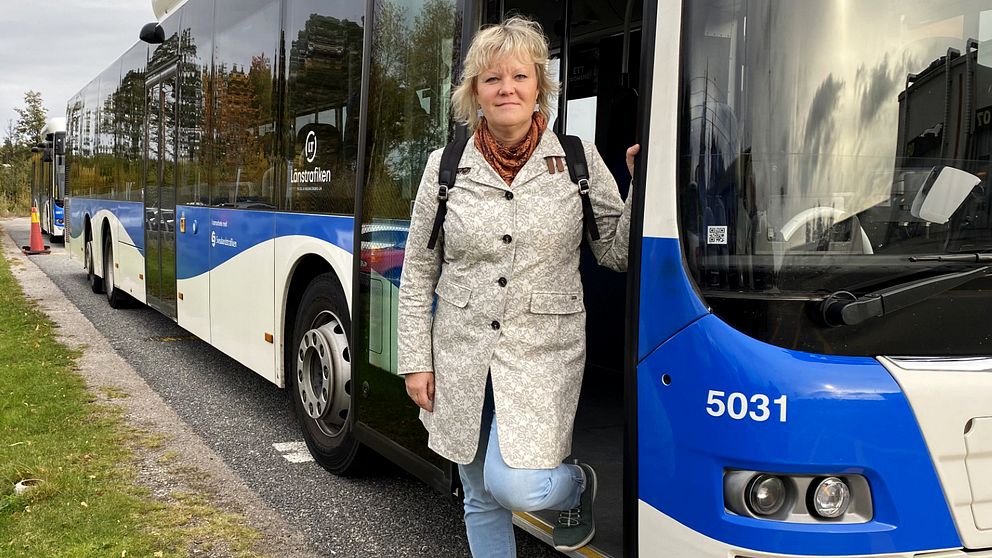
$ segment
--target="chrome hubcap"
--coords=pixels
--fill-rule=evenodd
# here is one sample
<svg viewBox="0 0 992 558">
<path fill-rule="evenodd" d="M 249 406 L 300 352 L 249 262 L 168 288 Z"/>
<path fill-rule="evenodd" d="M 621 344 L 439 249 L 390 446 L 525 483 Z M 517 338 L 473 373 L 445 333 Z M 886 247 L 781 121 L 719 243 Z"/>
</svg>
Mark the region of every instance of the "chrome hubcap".
<svg viewBox="0 0 992 558">
<path fill-rule="evenodd" d="M 305 333 L 298 348 L 295 370 L 299 397 L 305 411 L 329 437 L 340 433 L 350 410 L 350 392 L 351 364 L 347 336 L 341 321 L 332 312 L 321 312 L 314 321 L 314 327 Z"/>
</svg>

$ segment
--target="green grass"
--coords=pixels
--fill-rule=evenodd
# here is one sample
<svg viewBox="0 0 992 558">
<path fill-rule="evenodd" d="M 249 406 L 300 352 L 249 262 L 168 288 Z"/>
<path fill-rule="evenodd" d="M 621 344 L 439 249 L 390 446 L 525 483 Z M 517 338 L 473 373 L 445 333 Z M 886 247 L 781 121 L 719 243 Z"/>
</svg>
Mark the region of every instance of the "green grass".
<svg viewBox="0 0 992 558">
<path fill-rule="evenodd" d="M 240 517 L 216 510 L 204 494 L 175 493 L 165 500 L 155 500 L 147 490 L 135 485 L 136 451 L 154 452 L 165 439 L 155 434 L 139 436 L 123 422 L 118 408 L 97 402 L 74 371 L 76 354 L 55 341 L 52 324 L 25 298 L 11 274 L 8 262 L 0 255 L 0 557 L 146 557 L 171 556 L 210 555 L 210 548 L 224 548 L 229 555 L 253 557 L 252 546 L 259 536 Z M 14 484 L 23 479 L 41 479 L 39 486 L 23 495 L 14 495 Z M 188 480 L 198 476 L 196 472 L 174 468 L 171 473 Z M 109 401 L 127 396 L 117 390 L 102 391 Z"/>
</svg>

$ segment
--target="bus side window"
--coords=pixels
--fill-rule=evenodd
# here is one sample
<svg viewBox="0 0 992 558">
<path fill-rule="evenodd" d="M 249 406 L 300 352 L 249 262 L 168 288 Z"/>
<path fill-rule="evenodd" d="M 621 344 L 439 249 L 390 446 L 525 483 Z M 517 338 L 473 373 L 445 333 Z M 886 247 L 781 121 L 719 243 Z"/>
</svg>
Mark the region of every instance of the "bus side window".
<svg viewBox="0 0 992 558">
<path fill-rule="evenodd" d="M 276 165 L 275 116 L 276 111 L 275 76 L 280 30 L 280 2 L 275 0 L 218 0 L 216 11 L 218 32 L 216 37 L 214 70 L 216 118 L 214 123 L 217 140 L 215 157 L 220 175 L 213 202 L 222 206 L 265 209 L 275 207 L 272 188 L 265 188 L 264 179 L 266 172 Z M 244 37 L 253 37 L 250 43 L 244 42 Z"/>
<path fill-rule="evenodd" d="M 350 215 L 354 210 L 354 191 L 357 166 L 357 150 L 361 80 L 364 29 L 362 23 L 365 3 L 355 0 L 329 3 L 324 0 L 289 0 L 286 39 L 288 52 L 286 73 L 287 95 L 286 135 L 284 141 L 285 159 L 289 161 L 288 182 L 279 202 L 280 208 L 288 211 L 330 213 Z"/>
</svg>

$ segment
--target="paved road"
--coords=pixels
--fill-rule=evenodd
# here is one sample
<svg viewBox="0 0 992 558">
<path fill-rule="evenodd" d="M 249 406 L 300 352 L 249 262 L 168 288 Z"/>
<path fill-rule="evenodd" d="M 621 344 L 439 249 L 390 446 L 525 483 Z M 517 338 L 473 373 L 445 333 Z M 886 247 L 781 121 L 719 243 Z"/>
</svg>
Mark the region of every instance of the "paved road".
<svg viewBox="0 0 992 558">
<path fill-rule="evenodd" d="M 108 307 L 105 297 L 91 293 L 80 262 L 69 259 L 63 247 L 55 244 L 51 255 L 32 258 L 147 382 L 262 500 L 294 527 L 300 530 L 315 552 L 323 556 L 386 557 L 468 557 L 460 507 L 399 469 L 389 467 L 362 478 L 339 478 L 328 473 L 311 461 L 293 462 L 293 442 L 303 442 L 284 392 L 194 337 L 167 318 L 144 306 L 114 311 Z M 518 548 L 520 557 L 561 557 L 528 535 L 518 530 Z M 2 226 L 20 246 L 28 242 L 28 219 L 5 221 Z"/>
</svg>

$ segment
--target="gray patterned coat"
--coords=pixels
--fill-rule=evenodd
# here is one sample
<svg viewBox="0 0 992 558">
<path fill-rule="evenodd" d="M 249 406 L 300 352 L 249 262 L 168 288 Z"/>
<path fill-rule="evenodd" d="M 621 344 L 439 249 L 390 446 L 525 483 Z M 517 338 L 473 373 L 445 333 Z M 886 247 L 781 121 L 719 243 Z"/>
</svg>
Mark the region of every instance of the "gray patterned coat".
<svg viewBox="0 0 992 558">
<path fill-rule="evenodd" d="M 421 419 L 430 433 L 429 447 L 451 461 L 467 465 L 476 454 L 487 373 L 491 372 L 502 455 L 509 466 L 517 468 L 554 468 L 570 453 L 573 426 L 585 364 L 585 310 L 578 263 L 583 230 L 581 199 L 567 171 L 550 174 L 545 158 L 565 155 L 555 134 L 544 133 L 535 152 L 508 187 L 470 140 L 461 159 L 455 186 L 450 192 L 443 232 L 434 251 L 427 248 L 437 206 L 436 195 L 441 149 L 430 155 L 414 205 L 401 280 L 398 321 L 399 374 L 435 371 L 434 412 L 421 411 Z M 626 270 L 630 217 L 613 178 L 594 145 L 584 142 L 590 177 L 590 195 L 601 238 L 590 245 L 600 264 L 618 271 Z"/>
</svg>

